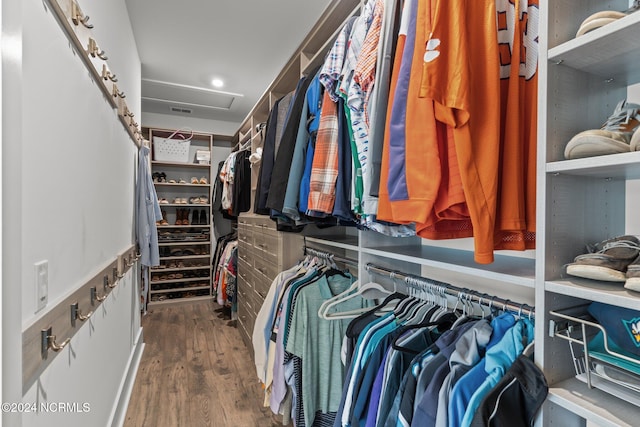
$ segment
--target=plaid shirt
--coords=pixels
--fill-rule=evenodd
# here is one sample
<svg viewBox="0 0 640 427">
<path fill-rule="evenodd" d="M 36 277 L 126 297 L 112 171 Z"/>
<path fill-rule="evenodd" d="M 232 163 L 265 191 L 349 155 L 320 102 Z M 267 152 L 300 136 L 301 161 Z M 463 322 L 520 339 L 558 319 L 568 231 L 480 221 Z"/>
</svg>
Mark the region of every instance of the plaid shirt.
<svg viewBox="0 0 640 427">
<path fill-rule="evenodd" d="M 374 9 L 373 19 L 365 38 L 354 72 L 353 80 L 359 85 L 362 92 L 364 103 L 363 105 L 365 122 L 369 125 L 368 106 L 370 91 L 375 80 L 377 60 L 378 46 L 380 39 L 383 13 L 384 13 L 384 0 L 377 0 Z"/>
<path fill-rule="evenodd" d="M 350 35 L 353 25 L 357 18 L 353 16 L 345 25 L 336 39 L 332 48 L 327 55 L 324 63 L 320 71 L 319 80 L 334 102 L 337 102 L 339 96 L 335 93 L 337 84 L 340 78 L 344 63 L 347 46 L 347 41 Z"/>
<path fill-rule="evenodd" d="M 308 211 L 315 211 L 330 214 L 332 213 L 335 200 L 336 188 L 336 182 L 338 174 L 338 111 L 337 104 L 332 101 L 328 91 L 325 91 L 323 98 L 322 109 L 320 117 L 320 122 L 316 138 L 315 153 L 313 159 L 310 182 L 310 191 L 308 199 Z"/>
</svg>

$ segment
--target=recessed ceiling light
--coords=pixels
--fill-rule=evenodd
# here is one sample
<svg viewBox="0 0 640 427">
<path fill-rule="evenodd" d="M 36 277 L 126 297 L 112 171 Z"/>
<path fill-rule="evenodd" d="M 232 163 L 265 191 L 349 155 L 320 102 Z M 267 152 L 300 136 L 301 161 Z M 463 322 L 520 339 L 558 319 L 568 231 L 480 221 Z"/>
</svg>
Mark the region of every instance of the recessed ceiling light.
<svg viewBox="0 0 640 427">
<path fill-rule="evenodd" d="M 220 79 L 216 78 L 212 80 L 211 84 L 215 87 L 219 88 L 224 86 L 224 82 Z"/>
</svg>

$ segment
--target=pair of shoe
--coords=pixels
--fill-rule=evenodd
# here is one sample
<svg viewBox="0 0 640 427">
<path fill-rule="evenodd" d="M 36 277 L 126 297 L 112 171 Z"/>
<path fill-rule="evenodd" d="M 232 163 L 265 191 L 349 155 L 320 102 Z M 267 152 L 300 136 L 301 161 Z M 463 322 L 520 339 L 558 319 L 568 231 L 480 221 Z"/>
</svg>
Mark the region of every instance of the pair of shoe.
<svg viewBox="0 0 640 427">
<path fill-rule="evenodd" d="M 614 282 L 625 282 L 624 288 L 640 293 L 640 240 L 635 236 L 625 235 L 603 241 L 594 245 L 587 245 L 588 253 L 577 256 L 571 264 L 567 265 L 566 273 L 574 276 L 603 281 Z"/>
<path fill-rule="evenodd" d="M 163 172 L 155 172 L 152 174 L 152 178 L 153 182 L 159 183 L 163 183 L 166 182 L 166 174 Z"/>
<path fill-rule="evenodd" d="M 203 196 L 194 197 L 190 197 L 189 199 L 189 203 L 192 204 L 208 204 L 209 199 L 208 198 L 208 197 L 203 195 Z"/>
<path fill-rule="evenodd" d="M 564 155 L 566 159 L 573 159 L 612 154 L 622 153 L 636 151 L 640 150 L 640 105 L 625 102 L 627 100 L 623 100 L 618 103 L 613 113 L 602 126 L 600 129 L 594 129 L 583 131 L 574 136 L 568 143 L 565 148 Z"/>
<path fill-rule="evenodd" d="M 208 219 L 206 210 L 202 209 L 198 211 L 198 210 L 194 209 L 192 216 L 192 219 L 191 224 L 194 225 L 207 225 L 208 223 Z"/>
<path fill-rule="evenodd" d="M 159 198 L 158 201 L 159 204 L 169 204 L 169 202 L 166 198 L 162 197 L 163 198 Z"/>
<path fill-rule="evenodd" d="M 187 199 L 185 198 L 181 198 L 177 197 L 173 199 L 173 204 L 188 204 Z"/>
<path fill-rule="evenodd" d="M 186 181 L 183 179 L 176 180 L 174 179 L 170 179 L 168 182 L 168 183 L 173 184 L 186 184 Z"/>
<path fill-rule="evenodd" d="M 195 177 L 191 177 L 191 184 L 208 184 L 208 180 L 204 177 L 202 177 L 199 179 Z"/>
<path fill-rule="evenodd" d="M 176 214 L 176 220 L 175 225 L 189 225 L 189 217 L 190 209 L 177 209 Z"/>
</svg>

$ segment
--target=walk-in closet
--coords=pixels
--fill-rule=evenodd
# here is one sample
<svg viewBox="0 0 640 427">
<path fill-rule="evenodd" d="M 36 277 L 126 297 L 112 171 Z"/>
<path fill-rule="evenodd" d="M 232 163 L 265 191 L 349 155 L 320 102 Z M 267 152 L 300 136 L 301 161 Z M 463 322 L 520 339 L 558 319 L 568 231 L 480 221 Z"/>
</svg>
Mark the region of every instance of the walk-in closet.
<svg viewBox="0 0 640 427">
<path fill-rule="evenodd" d="M 40 0 L 0 0 L 2 173 L 1 424 L 14 427 L 58 426 L 169 427 L 198 426 L 469 427 L 492 426 L 635 427 L 640 426 L 640 156 L 640 42 L 640 0 L 346 0 L 250 2 Z"/>
</svg>

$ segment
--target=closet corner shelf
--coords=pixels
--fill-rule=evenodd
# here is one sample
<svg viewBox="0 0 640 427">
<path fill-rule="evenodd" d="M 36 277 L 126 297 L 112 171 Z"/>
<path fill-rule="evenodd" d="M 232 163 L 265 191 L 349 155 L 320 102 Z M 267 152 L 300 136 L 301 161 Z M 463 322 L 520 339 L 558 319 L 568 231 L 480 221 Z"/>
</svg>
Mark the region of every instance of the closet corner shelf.
<svg viewBox="0 0 640 427">
<path fill-rule="evenodd" d="M 431 267 L 495 280 L 500 282 L 534 289 L 535 259 L 523 258 L 500 255 L 495 255 L 495 263 L 484 265 L 474 262 L 473 252 L 446 248 L 437 248 L 421 245 L 422 246 L 410 245 L 406 246 L 393 246 L 361 248 L 362 253 L 418 264 Z"/>
<path fill-rule="evenodd" d="M 155 166 L 179 167 L 184 167 L 204 169 L 209 169 L 212 165 L 208 164 L 184 163 L 176 162 L 154 161 L 150 162 Z"/>
<path fill-rule="evenodd" d="M 625 289 L 622 283 L 610 283 L 574 277 L 568 279 L 562 279 L 551 281 L 545 282 L 545 290 L 564 295 L 602 302 L 608 304 L 624 307 L 631 309 L 637 309 L 640 304 L 640 293 L 633 292 Z"/>
<path fill-rule="evenodd" d="M 583 382 L 574 377 L 549 387 L 548 400 L 601 427 L 632 427 L 638 425 L 638 416 L 640 412 L 640 408 L 600 390 L 595 388 L 591 389 Z"/>
<path fill-rule="evenodd" d="M 327 235 L 323 236 L 305 236 L 306 241 L 327 246 L 340 248 L 348 250 L 357 251 L 358 249 L 358 237 L 350 235 Z"/>
<path fill-rule="evenodd" d="M 640 55 L 640 38 L 636 37 L 640 30 L 640 13 L 633 13 L 625 17 L 583 35 L 570 40 L 553 48 L 548 51 L 548 59 L 551 64 L 561 61 L 561 66 L 566 66 L 606 78 L 614 78 L 616 85 L 628 85 L 640 81 L 640 69 L 637 65 L 637 59 Z"/>
<path fill-rule="evenodd" d="M 546 173 L 557 173 L 571 175 L 620 179 L 636 179 L 640 178 L 640 152 L 631 152 L 629 153 L 623 153 L 569 160 L 565 160 L 547 163 L 546 168 Z"/>
</svg>

